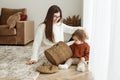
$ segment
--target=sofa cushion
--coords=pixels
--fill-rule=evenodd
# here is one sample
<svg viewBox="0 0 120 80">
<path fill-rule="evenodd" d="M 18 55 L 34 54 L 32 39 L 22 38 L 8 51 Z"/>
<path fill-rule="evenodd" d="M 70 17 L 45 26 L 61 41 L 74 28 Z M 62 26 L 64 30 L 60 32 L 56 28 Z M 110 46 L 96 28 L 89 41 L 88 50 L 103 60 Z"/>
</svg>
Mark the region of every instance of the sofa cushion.
<svg viewBox="0 0 120 80">
<path fill-rule="evenodd" d="M 7 25 L 0 25 L 0 36 L 5 36 L 12 35 L 16 35 L 16 29 L 14 28 L 9 29 L 9 26 Z"/>
<path fill-rule="evenodd" d="M 12 9 L 6 8 L 2 8 L 1 11 L 1 24 L 3 24 L 3 25 L 7 23 L 7 19 L 10 18 L 8 17 L 18 12 L 23 12 L 21 13 L 26 14 L 26 9 L 25 8 L 21 9 Z"/>
<path fill-rule="evenodd" d="M 20 16 L 21 12 L 18 12 L 10 16 L 9 17 L 7 21 L 7 23 L 9 26 L 9 28 L 14 28 L 18 20 L 19 22 L 20 20 Z"/>
</svg>

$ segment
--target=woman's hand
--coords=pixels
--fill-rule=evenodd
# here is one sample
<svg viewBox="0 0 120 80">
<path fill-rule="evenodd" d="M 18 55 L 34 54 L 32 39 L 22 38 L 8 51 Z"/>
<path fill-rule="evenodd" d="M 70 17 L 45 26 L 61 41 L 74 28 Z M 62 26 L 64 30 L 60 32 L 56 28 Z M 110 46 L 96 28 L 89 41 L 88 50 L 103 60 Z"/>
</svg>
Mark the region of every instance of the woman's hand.
<svg viewBox="0 0 120 80">
<path fill-rule="evenodd" d="M 25 64 L 30 65 L 35 64 L 37 62 L 35 60 L 31 60 L 29 61 Z"/>
</svg>

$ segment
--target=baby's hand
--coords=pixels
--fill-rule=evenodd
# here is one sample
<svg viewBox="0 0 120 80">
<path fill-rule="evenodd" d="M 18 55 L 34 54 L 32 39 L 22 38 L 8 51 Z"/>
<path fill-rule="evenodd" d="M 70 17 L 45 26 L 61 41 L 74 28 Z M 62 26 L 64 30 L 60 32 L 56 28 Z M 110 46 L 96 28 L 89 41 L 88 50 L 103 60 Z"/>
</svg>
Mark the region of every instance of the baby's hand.
<svg viewBox="0 0 120 80">
<path fill-rule="evenodd" d="M 85 61 L 85 58 L 83 57 L 81 57 L 81 61 Z"/>
<path fill-rule="evenodd" d="M 31 60 L 29 61 L 25 64 L 30 65 L 35 64 L 37 62 L 35 60 Z"/>
</svg>

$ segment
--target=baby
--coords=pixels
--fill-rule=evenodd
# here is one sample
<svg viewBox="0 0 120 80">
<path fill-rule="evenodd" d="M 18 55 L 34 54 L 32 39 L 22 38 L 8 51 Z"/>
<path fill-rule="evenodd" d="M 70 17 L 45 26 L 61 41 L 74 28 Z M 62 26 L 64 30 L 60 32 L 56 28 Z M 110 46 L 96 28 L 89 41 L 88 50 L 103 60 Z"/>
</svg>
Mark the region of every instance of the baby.
<svg viewBox="0 0 120 80">
<path fill-rule="evenodd" d="M 65 63 L 66 64 L 60 64 L 58 65 L 59 69 L 67 69 L 73 64 L 77 64 L 77 71 L 81 71 L 84 72 L 86 68 L 85 67 L 86 61 L 90 60 L 89 59 L 89 54 L 90 48 L 87 42 L 85 42 L 86 38 L 87 40 L 88 38 L 85 32 L 83 31 L 85 30 L 76 30 L 72 35 L 72 37 L 74 41 L 75 42 L 71 45 L 70 46 L 71 49 L 73 53 L 72 57 L 68 59 Z"/>
</svg>

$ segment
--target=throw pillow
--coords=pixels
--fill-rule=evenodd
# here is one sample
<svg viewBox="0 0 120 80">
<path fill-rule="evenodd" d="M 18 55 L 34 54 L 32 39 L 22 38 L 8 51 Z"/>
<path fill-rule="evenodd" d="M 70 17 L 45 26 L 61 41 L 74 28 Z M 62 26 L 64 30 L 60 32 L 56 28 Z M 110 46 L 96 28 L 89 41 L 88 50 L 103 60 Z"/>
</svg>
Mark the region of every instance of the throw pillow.
<svg viewBox="0 0 120 80">
<path fill-rule="evenodd" d="M 20 17 L 20 21 L 26 21 L 27 19 L 27 15 L 25 14 L 21 14 Z"/>
<path fill-rule="evenodd" d="M 7 23 L 9 26 L 9 28 L 14 28 L 18 20 L 19 22 L 20 20 L 20 14 L 23 12 L 18 12 L 12 15 L 7 19 Z"/>
</svg>

